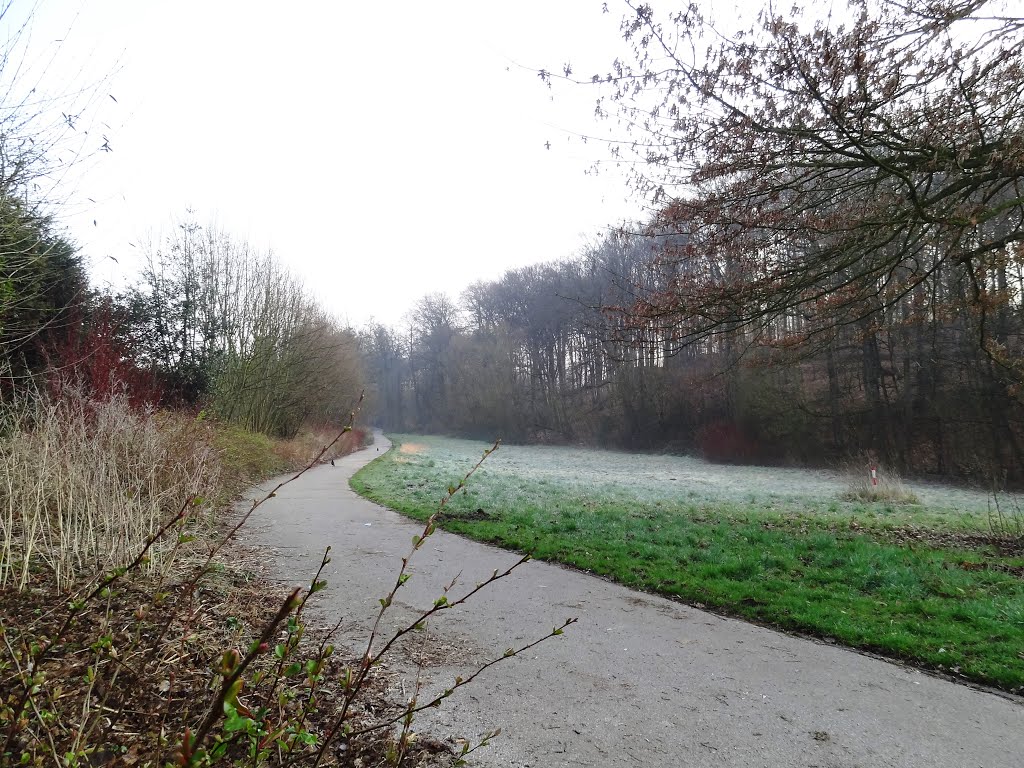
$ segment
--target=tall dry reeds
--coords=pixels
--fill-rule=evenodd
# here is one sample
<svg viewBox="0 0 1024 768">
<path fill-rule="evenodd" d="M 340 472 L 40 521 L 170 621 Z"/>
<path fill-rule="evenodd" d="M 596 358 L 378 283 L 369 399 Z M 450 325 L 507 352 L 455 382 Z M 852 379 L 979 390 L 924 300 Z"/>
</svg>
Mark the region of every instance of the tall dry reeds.
<svg viewBox="0 0 1024 768">
<path fill-rule="evenodd" d="M 7 409 L 0 451 L 0 587 L 24 588 L 36 573 L 49 573 L 62 590 L 80 579 L 126 563 L 140 550 L 147 538 L 184 503 L 215 486 L 219 464 L 207 429 L 188 416 L 133 410 L 122 394 L 98 402 L 69 387 L 56 396 L 30 395 Z M 148 568 L 158 567 L 162 547 L 155 547 Z"/>
</svg>

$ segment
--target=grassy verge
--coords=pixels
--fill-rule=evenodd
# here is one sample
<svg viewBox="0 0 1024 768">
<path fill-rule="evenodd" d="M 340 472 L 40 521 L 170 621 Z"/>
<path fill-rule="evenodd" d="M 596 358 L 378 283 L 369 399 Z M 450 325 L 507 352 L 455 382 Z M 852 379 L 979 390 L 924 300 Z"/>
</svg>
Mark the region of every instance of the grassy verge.
<svg viewBox="0 0 1024 768">
<path fill-rule="evenodd" d="M 253 433 L 233 425 L 217 425 L 212 434 L 212 440 L 224 471 L 224 478 L 220 485 L 222 501 L 229 501 L 251 485 L 264 479 L 301 468 L 326 445 L 330 444 L 337 435 L 337 429 L 324 426 L 305 428 L 294 438 L 288 440 L 274 439 L 259 433 Z M 344 434 L 323 457 L 323 462 L 348 454 L 362 447 L 369 438 L 369 431 L 361 427 Z"/>
<path fill-rule="evenodd" d="M 568 449 L 505 447 L 486 463 L 469 488 L 454 500 L 441 524 L 449 530 L 611 577 L 619 582 L 791 630 L 809 633 L 1011 691 L 1024 691 L 1024 556 L 998 548 L 985 533 L 985 497 L 936 487 L 913 488 L 923 505 L 848 502 L 841 480 L 807 472 L 778 480 L 779 470 L 762 470 L 777 479 L 769 481 L 749 468 L 723 468 L 672 457 L 644 457 Z M 478 442 L 398 435 L 394 450 L 358 473 L 351 483 L 357 492 L 418 519 L 426 518 L 462 466 L 487 446 Z"/>
</svg>

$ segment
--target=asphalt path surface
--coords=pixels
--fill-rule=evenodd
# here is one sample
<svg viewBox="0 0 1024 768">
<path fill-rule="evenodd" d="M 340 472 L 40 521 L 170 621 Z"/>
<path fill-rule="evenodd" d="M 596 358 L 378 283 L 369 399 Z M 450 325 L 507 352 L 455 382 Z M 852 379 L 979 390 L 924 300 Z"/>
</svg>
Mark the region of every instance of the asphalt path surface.
<svg viewBox="0 0 1024 768">
<path fill-rule="evenodd" d="M 477 597 L 471 604 L 444 612 L 398 651 L 390 666 L 411 681 L 419 673 L 427 691 L 441 689 L 487 660 L 545 634 L 568 617 L 578 617 L 579 623 L 527 653 L 494 666 L 440 707 L 417 718 L 417 729 L 440 738 L 475 737 L 499 726 L 503 734 L 475 754 L 472 764 L 484 766 L 793 766 L 801 768 L 856 768 L 908 766 L 1015 768 L 1024 767 L 1024 701 L 953 682 L 822 642 L 799 638 L 622 587 L 599 578 L 551 564 L 530 562 Z M 247 531 L 248 543 L 267 548 L 266 564 L 274 578 L 296 585 L 309 582 L 327 545 L 333 548 L 326 576 L 330 587 L 316 596 L 324 623 L 342 619 L 342 641 L 360 652 L 370 625 L 421 525 L 358 496 L 348 487 L 349 476 L 390 447 L 378 433 L 374 446 L 307 473 L 257 510 Z M 438 531 L 412 559 L 412 578 L 401 590 L 383 625 L 391 631 L 429 605 L 458 573 L 455 596 L 516 561 L 518 555 Z"/>
</svg>

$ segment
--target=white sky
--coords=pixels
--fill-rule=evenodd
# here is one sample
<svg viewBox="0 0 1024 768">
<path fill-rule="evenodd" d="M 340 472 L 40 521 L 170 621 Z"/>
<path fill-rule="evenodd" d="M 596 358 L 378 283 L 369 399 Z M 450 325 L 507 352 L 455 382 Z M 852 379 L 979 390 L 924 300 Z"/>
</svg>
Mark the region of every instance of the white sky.
<svg viewBox="0 0 1024 768">
<path fill-rule="evenodd" d="M 91 157 L 64 180 L 57 194 L 72 198 L 61 217 L 90 260 L 97 282 L 122 284 L 138 265 L 139 245 L 192 210 L 201 223 L 211 221 L 260 248 L 272 248 L 334 312 L 358 325 L 372 317 L 393 324 L 426 292 L 444 290 L 456 296 L 472 281 L 497 277 L 508 268 L 571 255 L 608 225 L 641 215 L 642 203 L 628 200 L 621 174 L 609 163 L 597 177 L 585 174 L 595 160 L 610 159 L 601 142 L 582 143 L 573 133 L 610 136 L 616 125 L 593 121 L 594 92 L 587 88 L 547 88 L 524 66 L 558 69 L 568 61 L 579 76 L 606 71 L 621 49 L 619 4 L 588 0 L 327 2 L 76 0 L 15 0 L 14 10 L 23 16 L 37 5 L 24 59 L 38 70 L 57 52 L 42 81 L 53 92 L 103 79 L 87 139 L 76 129 Z M 105 135 L 113 152 L 95 152 Z"/>
</svg>

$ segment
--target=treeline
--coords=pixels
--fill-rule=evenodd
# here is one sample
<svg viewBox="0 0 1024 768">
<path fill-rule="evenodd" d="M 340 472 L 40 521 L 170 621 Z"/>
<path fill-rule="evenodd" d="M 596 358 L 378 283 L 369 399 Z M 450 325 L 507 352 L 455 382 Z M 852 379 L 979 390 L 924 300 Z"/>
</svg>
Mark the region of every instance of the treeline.
<svg viewBox="0 0 1024 768">
<path fill-rule="evenodd" d="M 822 464 L 868 455 L 910 473 L 1018 481 L 1024 478 L 1024 415 L 1012 378 L 979 339 L 997 342 L 1005 359 L 1019 357 L 1022 323 L 1020 296 L 1024 281 L 1021 250 L 1006 250 L 985 274 L 970 275 L 950 264 L 922 265 L 928 275 L 903 296 L 881 300 L 822 333 L 797 309 L 765 318 L 755 327 L 723 324 L 721 332 L 692 337 L 689 330 L 705 318 L 652 311 L 651 297 L 663 298 L 679 282 L 682 269 L 690 281 L 719 268 L 712 260 L 666 258 L 686 241 L 683 235 L 614 234 L 576 258 L 510 271 L 497 281 L 473 284 L 457 303 L 440 294 L 421 299 L 402 330 L 374 326 L 363 338 L 379 421 L 391 429 L 434 431 L 523 442 L 555 442 L 692 452 L 721 461 Z M 990 285 L 989 328 L 982 329 L 973 282 L 977 278 Z"/>
<path fill-rule="evenodd" d="M 48 356 L 58 344 L 77 309 L 85 305 L 88 293 L 86 276 L 81 258 L 71 243 L 57 233 L 51 219 L 26 202 L 18 187 L 0 175 L 0 363 L 6 376 L 0 383 L 8 390 L 17 382 L 46 367 Z"/>
<path fill-rule="evenodd" d="M 175 237 L 150 250 L 139 287 L 116 298 L 116 306 L 134 335 L 128 342 L 135 355 L 169 384 L 172 395 L 188 402 L 202 402 L 221 418 L 254 431 L 290 438 L 304 422 L 335 423 L 346 421 L 362 390 L 360 361 L 355 334 L 335 320 L 270 253 L 257 251 L 214 228 L 182 223 Z"/>
<path fill-rule="evenodd" d="M 96 291 L 89 286 L 81 255 L 48 218 L 29 211 L 16 194 L 5 194 L 0 199 L 0 386 L 8 400 L 24 388 L 56 389 L 70 384 L 91 397 L 101 398 L 124 391 L 136 407 L 202 409 L 224 422 L 277 437 L 293 437 L 304 423 L 337 424 L 346 422 L 364 385 L 356 335 L 333 318 L 270 253 L 257 251 L 219 230 L 185 222 L 173 236 L 147 248 L 145 266 L 135 286 L 118 294 Z"/>
<path fill-rule="evenodd" d="M 511 272 L 467 291 L 457 304 L 438 296 L 422 301 L 401 333 L 376 328 L 367 341 L 383 419 L 396 426 L 534 441 L 559 441 L 696 452 L 717 460 L 821 463 L 868 456 L 909 472 L 989 481 L 1024 481 L 1022 290 L 1024 281 L 1024 92 L 1022 88 L 1024 23 L 995 3 L 848 0 L 845 22 L 776 10 L 740 20 L 733 35 L 700 12 L 660 13 L 648 5 L 627 6 L 620 30 L 632 52 L 590 77 L 540 71 L 548 86 L 570 82 L 595 90 L 596 110 L 630 127 L 629 141 L 613 142 L 612 155 L 628 169 L 632 187 L 648 194 L 655 215 L 633 235 L 612 235 L 579 258 Z M 680 41 L 711 40 L 702 57 L 679 57 Z"/>
</svg>

